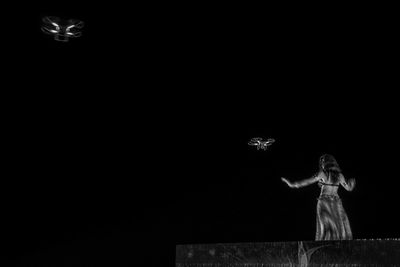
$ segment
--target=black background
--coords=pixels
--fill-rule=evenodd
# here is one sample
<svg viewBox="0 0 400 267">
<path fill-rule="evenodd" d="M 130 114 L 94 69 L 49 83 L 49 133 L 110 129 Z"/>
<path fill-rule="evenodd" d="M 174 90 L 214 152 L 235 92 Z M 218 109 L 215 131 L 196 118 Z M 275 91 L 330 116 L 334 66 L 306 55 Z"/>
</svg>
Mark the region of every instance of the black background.
<svg viewBox="0 0 400 267">
<path fill-rule="evenodd" d="M 391 90 L 397 88 L 394 73 L 391 35 L 371 20 L 353 16 L 355 11 L 330 12 L 323 7 L 295 7 L 183 4 L 99 4 L 52 4 L 11 8 L 5 36 L 3 104 L 3 222 L 3 241 L 7 246 L 7 259 L 21 266 L 154 266 L 170 266 L 174 263 L 175 245 L 189 243 L 289 241 L 314 239 L 316 198 L 319 193 L 317 185 L 295 190 L 287 187 L 279 180 L 282 176 L 294 181 L 310 177 L 318 170 L 318 157 L 327 152 L 336 157 L 346 176 L 356 178 L 358 187 L 352 192 L 340 191 L 356 239 L 399 238 L 396 200 L 398 164 L 397 99 Z M 82 19 L 85 23 L 82 36 L 65 43 L 57 42 L 40 31 L 41 18 L 46 15 Z M 273 138 L 277 140 L 266 152 L 246 144 L 253 137 Z"/>
</svg>

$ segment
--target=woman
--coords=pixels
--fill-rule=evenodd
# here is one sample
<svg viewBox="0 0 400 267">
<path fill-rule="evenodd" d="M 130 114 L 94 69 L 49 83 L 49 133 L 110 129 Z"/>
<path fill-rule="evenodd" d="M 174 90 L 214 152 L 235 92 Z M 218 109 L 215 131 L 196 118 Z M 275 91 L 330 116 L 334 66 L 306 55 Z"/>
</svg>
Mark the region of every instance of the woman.
<svg viewBox="0 0 400 267">
<path fill-rule="evenodd" d="M 355 179 L 349 179 L 347 182 L 343 175 L 339 166 L 335 159 L 332 155 L 326 154 L 320 157 L 319 172 L 311 178 L 301 181 L 293 183 L 284 178 L 281 179 L 291 188 L 300 188 L 317 182 L 321 188 L 321 192 L 317 204 L 317 218 L 316 240 L 352 240 L 352 234 L 348 218 L 344 209 L 340 198 L 336 192 L 341 184 L 347 191 L 352 191 L 355 186 Z"/>
</svg>

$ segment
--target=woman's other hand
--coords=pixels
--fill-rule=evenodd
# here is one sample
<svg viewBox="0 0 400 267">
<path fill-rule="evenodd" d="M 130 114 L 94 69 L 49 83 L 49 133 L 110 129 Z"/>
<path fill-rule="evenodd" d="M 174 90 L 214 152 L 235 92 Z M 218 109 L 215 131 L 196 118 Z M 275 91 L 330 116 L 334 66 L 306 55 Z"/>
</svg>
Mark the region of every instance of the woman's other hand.
<svg viewBox="0 0 400 267">
<path fill-rule="evenodd" d="M 281 177 L 281 180 L 286 183 L 289 187 L 294 188 L 296 187 L 290 182 L 290 181 L 285 178 Z"/>
</svg>

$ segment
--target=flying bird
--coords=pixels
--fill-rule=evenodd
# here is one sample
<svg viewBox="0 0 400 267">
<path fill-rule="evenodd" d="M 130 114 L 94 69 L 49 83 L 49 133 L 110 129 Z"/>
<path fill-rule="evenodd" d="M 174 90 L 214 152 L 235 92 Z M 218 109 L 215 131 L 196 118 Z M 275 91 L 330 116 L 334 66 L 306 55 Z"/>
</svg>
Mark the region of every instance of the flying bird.
<svg viewBox="0 0 400 267">
<path fill-rule="evenodd" d="M 265 141 L 261 140 L 263 139 L 259 137 L 254 137 L 256 138 L 252 138 L 248 143 L 248 145 L 252 146 L 256 146 L 259 151 L 260 149 L 265 150 L 271 145 L 275 142 L 275 140 L 271 138 L 270 138 Z"/>
</svg>

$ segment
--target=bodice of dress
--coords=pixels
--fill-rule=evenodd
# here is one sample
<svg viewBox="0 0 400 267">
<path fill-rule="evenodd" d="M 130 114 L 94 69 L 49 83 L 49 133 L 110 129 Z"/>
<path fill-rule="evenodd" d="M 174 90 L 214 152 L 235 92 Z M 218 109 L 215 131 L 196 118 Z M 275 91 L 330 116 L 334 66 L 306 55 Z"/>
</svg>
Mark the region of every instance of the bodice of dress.
<svg viewBox="0 0 400 267">
<path fill-rule="evenodd" d="M 320 196 L 324 195 L 328 195 L 338 197 L 337 191 L 339 186 L 339 184 L 334 184 L 330 182 L 330 177 L 327 177 L 325 173 L 321 172 L 319 175 L 319 179 L 318 184 L 320 188 L 321 186 L 321 191 Z"/>
</svg>

